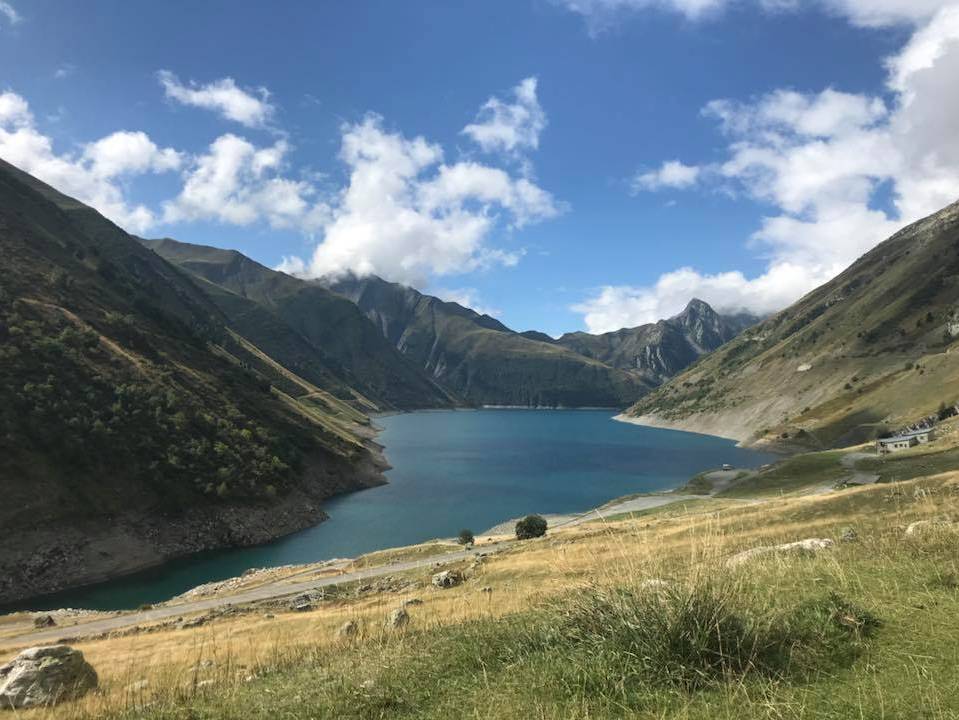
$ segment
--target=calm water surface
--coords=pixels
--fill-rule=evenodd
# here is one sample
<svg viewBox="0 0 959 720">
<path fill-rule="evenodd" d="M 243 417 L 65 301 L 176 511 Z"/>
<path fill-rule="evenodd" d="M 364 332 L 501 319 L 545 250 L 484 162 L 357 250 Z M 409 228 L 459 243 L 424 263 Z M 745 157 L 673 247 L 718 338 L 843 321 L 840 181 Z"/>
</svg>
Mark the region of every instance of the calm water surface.
<svg viewBox="0 0 959 720">
<path fill-rule="evenodd" d="M 734 442 L 708 436 L 635 426 L 612 421 L 613 411 L 483 410 L 422 412 L 378 418 L 383 431 L 379 437 L 392 468 L 387 485 L 339 497 L 324 505 L 331 518 L 315 527 L 259 547 L 203 553 L 169 563 L 155 569 L 78 590 L 64 592 L 27 603 L 33 610 L 66 607 L 120 609 L 163 600 L 202 583 L 236 576 L 248 568 L 318 561 L 453 535 L 465 527 L 479 533 L 507 519 L 532 512 L 557 513 L 584 511 L 621 495 L 673 488 L 702 470 L 726 464 L 751 468 L 770 461 L 773 456 L 735 447 Z"/>
</svg>

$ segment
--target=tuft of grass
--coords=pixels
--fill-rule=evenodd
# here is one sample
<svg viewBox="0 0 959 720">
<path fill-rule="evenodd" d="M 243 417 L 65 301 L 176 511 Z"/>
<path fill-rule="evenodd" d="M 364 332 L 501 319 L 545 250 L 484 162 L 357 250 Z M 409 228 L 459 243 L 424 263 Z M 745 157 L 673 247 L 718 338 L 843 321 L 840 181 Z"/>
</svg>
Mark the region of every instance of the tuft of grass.
<svg viewBox="0 0 959 720">
<path fill-rule="evenodd" d="M 606 676 L 620 678 L 628 684 L 658 684 L 690 692 L 751 677 L 776 679 L 807 678 L 826 670 L 847 666 L 859 655 L 865 641 L 879 625 L 878 618 L 834 593 L 803 603 L 783 614 L 772 612 L 768 606 L 749 599 L 741 587 L 726 582 L 705 580 L 689 585 L 660 585 L 644 589 L 595 589 L 574 599 L 562 613 L 561 637 L 587 650 L 590 667 L 614 670 Z"/>
</svg>

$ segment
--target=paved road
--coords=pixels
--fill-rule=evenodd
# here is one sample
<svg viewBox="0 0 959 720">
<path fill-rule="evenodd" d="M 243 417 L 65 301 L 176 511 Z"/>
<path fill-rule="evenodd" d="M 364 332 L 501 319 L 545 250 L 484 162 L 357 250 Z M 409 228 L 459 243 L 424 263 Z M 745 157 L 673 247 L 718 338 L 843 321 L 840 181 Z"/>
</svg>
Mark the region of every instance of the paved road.
<svg viewBox="0 0 959 720">
<path fill-rule="evenodd" d="M 704 499 L 709 496 L 669 494 L 641 496 L 590 510 L 584 513 L 559 515 L 542 515 L 547 521 L 549 529 L 574 526 L 586 522 L 603 519 L 622 514 L 647 510 L 678 502 Z M 509 534 L 513 533 L 518 517 L 500 524 L 478 535 L 483 536 L 491 536 Z"/>
<path fill-rule="evenodd" d="M 40 630 L 17 636 L 0 639 L 0 647 L 19 647 L 54 643 L 65 637 L 77 638 L 97 635 L 135 625 L 141 625 L 231 605 L 235 605 L 290 596 L 317 589 L 364 579 L 368 579 L 431 566 L 437 563 L 449 563 L 483 554 L 499 552 L 510 545 L 509 540 L 455 552 L 435 555 L 424 558 L 357 570 L 333 576 L 292 583 L 278 580 L 250 590 L 227 596 L 210 598 L 169 605 L 89 622 L 73 626 Z"/>
</svg>

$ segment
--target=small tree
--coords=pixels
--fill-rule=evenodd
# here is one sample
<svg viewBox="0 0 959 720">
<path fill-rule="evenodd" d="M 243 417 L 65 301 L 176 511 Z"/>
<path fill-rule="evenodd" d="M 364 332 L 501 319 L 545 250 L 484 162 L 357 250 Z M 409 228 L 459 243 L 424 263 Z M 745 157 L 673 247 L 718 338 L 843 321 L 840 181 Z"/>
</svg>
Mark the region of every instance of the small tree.
<svg viewBox="0 0 959 720">
<path fill-rule="evenodd" d="M 530 539 L 543 536 L 547 530 L 547 521 L 542 517 L 538 515 L 529 515 L 517 522 L 515 529 L 516 538 L 521 540 L 526 539 Z"/>
<path fill-rule="evenodd" d="M 458 538 L 458 542 L 462 545 L 472 545 L 474 542 L 474 536 L 471 530 L 467 529 L 464 529 L 459 532 Z"/>
</svg>

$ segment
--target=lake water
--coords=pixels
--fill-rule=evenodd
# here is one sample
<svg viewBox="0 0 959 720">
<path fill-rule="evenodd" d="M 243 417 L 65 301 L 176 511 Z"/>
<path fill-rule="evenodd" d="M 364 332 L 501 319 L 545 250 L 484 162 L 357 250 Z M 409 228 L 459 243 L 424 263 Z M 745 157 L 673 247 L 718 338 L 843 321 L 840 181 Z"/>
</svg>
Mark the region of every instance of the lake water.
<svg viewBox="0 0 959 720">
<path fill-rule="evenodd" d="M 337 497 L 324 505 L 331 518 L 315 527 L 258 547 L 200 553 L 141 573 L 27 602 L 31 610 L 70 607 L 121 609 L 164 600 L 200 584 L 239 575 L 248 568 L 312 562 L 456 535 L 464 527 L 479 533 L 507 519 L 530 513 L 563 513 L 585 511 L 625 494 L 674 488 L 698 472 L 727 463 L 740 467 L 754 467 L 770 461 L 773 456 L 735 447 L 734 442 L 709 436 L 636 426 L 612 421 L 612 410 L 497 410 L 424 412 L 383 417 L 376 420 L 383 430 L 379 439 L 393 468 L 387 473 L 388 485 Z"/>
</svg>

